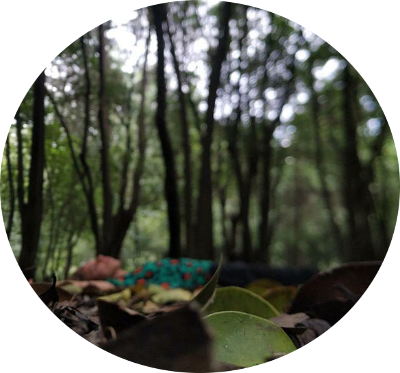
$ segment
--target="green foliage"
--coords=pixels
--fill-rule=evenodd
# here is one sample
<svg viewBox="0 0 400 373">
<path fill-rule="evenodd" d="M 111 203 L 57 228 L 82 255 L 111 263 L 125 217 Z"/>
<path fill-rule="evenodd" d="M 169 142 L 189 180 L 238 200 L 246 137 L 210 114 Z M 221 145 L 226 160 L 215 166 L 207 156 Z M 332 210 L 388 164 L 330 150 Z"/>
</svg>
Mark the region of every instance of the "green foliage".
<svg viewBox="0 0 400 373">
<path fill-rule="evenodd" d="M 263 318 L 240 312 L 228 311 L 211 314 L 205 318 L 205 319 L 215 339 L 214 347 L 216 359 L 219 361 L 235 365 L 241 367 L 249 367 L 261 364 L 280 356 L 295 351 L 295 347 L 293 343 L 283 330 L 271 322 Z"/>
<path fill-rule="evenodd" d="M 278 315 L 278 311 L 266 300 L 250 291 L 239 287 L 224 287 L 216 290 L 215 298 L 205 310 L 207 314 L 211 314 L 224 311 L 237 311 L 246 313 L 267 319 Z"/>
</svg>

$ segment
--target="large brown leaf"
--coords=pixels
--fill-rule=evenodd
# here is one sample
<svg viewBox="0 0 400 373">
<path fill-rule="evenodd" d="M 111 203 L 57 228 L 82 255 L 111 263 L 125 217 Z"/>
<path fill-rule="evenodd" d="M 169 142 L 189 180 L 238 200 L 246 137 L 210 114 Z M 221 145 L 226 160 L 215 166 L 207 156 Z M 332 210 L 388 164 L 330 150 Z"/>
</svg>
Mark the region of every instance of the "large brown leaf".
<svg viewBox="0 0 400 373">
<path fill-rule="evenodd" d="M 290 308 L 288 313 L 293 313 L 306 312 L 310 311 L 318 305 L 327 302 L 343 302 L 350 301 L 353 305 L 357 300 L 366 290 L 371 283 L 380 268 L 381 262 L 358 262 L 345 264 L 329 271 L 321 272 L 314 276 L 300 287 Z M 330 307 L 336 307 L 333 303 Z"/>
<path fill-rule="evenodd" d="M 197 372 L 213 371 L 211 355 L 211 340 L 204 326 L 198 311 L 194 304 L 188 304 L 187 306 L 148 321 L 145 321 L 120 333 L 116 339 L 102 346 L 104 350 L 122 358 L 146 366 L 161 369 L 174 371 Z"/>
</svg>

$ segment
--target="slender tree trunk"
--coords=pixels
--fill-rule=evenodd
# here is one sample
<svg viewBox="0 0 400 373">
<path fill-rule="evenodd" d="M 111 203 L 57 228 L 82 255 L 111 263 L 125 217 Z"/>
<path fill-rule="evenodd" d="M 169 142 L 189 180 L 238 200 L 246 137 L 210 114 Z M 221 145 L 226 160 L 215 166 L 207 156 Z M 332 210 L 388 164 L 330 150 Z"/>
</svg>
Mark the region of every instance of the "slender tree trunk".
<svg viewBox="0 0 400 373">
<path fill-rule="evenodd" d="M 336 245 L 336 249 L 339 256 L 343 259 L 345 258 L 344 253 L 342 234 L 338 225 L 335 220 L 335 211 L 332 203 L 332 199 L 326 179 L 326 175 L 324 166 L 323 145 L 320 130 L 320 106 L 317 93 L 314 88 L 314 81 L 312 72 L 313 64 L 313 60 L 310 58 L 309 65 L 309 70 L 308 72 L 310 81 L 309 86 L 311 90 L 311 111 L 314 130 L 315 146 L 315 158 L 316 166 L 321 187 L 322 198 L 328 212 L 328 218 L 332 237 Z"/>
<path fill-rule="evenodd" d="M 103 247 L 103 254 L 110 255 L 110 252 L 104 250 L 104 249 L 108 248 L 114 228 L 112 216 L 113 196 L 111 184 L 111 179 L 109 159 L 109 155 L 110 127 L 108 115 L 108 104 L 106 94 L 106 82 L 105 78 L 106 70 L 106 53 L 105 46 L 104 25 L 100 25 L 98 28 L 99 48 L 99 99 L 98 118 L 100 131 L 101 143 L 100 153 L 101 161 L 102 186 L 103 194 Z"/>
<path fill-rule="evenodd" d="M 291 243 L 289 247 L 288 254 L 288 263 L 293 266 L 297 266 L 301 265 L 301 253 L 300 246 L 302 239 L 301 225 L 303 219 L 302 216 L 302 209 L 304 201 L 305 196 L 304 196 L 301 184 L 300 167 L 299 161 L 297 161 L 294 166 L 293 180 L 292 203 L 293 222 L 291 238 Z"/>
<path fill-rule="evenodd" d="M 381 182 L 379 183 L 380 197 L 379 201 L 378 220 L 379 228 L 382 239 L 382 243 L 380 252 L 378 257 L 383 259 L 390 245 L 391 237 L 393 233 L 389 227 L 388 223 L 390 220 L 388 219 L 387 212 L 390 208 L 390 205 L 387 194 L 386 179 L 387 174 L 386 171 L 386 165 L 383 157 L 380 160 L 382 172 L 381 175 Z M 385 125 L 388 127 L 388 124 Z"/>
<path fill-rule="evenodd" d="M 86 218 L 82 219 L 79 225 L 77 230 L 73 229 L 70 229 L 67 240 L 66 251 L 67 252 L 64 270 L 64 279 L 68 278 L 71 265 L 72 265 L 73 254 L 73 250 L 77 243 L 82 233 L 82 232 L 85 228 L 85 222 Z M 71 221 L 71 219 L 68 220 Z"/>
<path fill-rule="evenodd" d="M 60 219 L 63 209 L 64 208 L 60 209 L 59 215 L 56 220 L 55 211 L 55 205 L 53 195 L 53 190 L 51 180 L 51 175 L 49 175 L 48 169 L 45 167 L 46 172 L 48 181 L 49 181 L 47 189 L 47 193 L 45 198 L 46 202 L 46 210 L 50 212 L 50 219 L 51 219 L 50 223 L 47 246 L 46 249 L 46 253 L 44 261 L 42 268 L 42 277 L 46 279 L 47 273 L 49 263 L 54 251 L 54 239 L 56 227 L 59 223 Z"/>
<path fill-rule="evenodd" d="M 45 73 L 43 71 L 34 83 L 34 96 L 33 119 L 31 157 L 29 175 L 28 199 L 25 204 L 23 193 L 19 192 L 20 198 L 21 225 L 22 241 L 21 250 L 19 258 L 19 264 L 27 279 L 33 278 L 35 273 L 36 260 L 38 249 L 42 219 L 43 205 L 43 181 L 45 150 L 45 122 L 44 124 L 45 112 L 44 102 L 45 94 Z M 23 168 L 18 169 L 20 181 L 23 180 Z M 20 132 L 18 140 L 22 140 Z M 19 189 L 23 189 L 23 185 L 19 185 Z M 22 167 L 22 158 L 19 163 Z M 21 122 L 19 128 L 19 133 L 21 130 Z M 20 148 L 21 155 L 22 157 L 22 148 Z M 19 146 L 23 147 L 20 142 Z"/>
<path fill-rule="evenodd" d="M 247 170 L 246 177 L 244 181 L 243 190 L 241 198 L 241 216 L 243 227 L 243 259 L 248 262 L 253 260 L 253 247 L 250 226 L 250 204 L 252 191 L 255 177 L 257 173 L 259 156 L 259 151 L 257 142 L 256 117 L 251 117 L 251 122 L 249 130 L 249 139 L 247 145 Z"/>
<path fill-rule="evenodd" d="M 344 119 L 343 117 L 345 141 L 343 156 L 344 194 L 347 216 L 349 232 L 347 252 L 348 260 L 354 261 L 363 260 L 370 260 L 375 258 L 373 242 L 368 217 L 372 210 L 370 201 L 372 200 L 369 194 L 368 186 L 364 179 L 364 172 L 358 155 L 357 142 L 357 124 L 355 116 L 354 107 L 357 101 L 357 92 L 351 71 L 351 67 L 348 63 L 344 71 L 343 110 Z"/>
<path fill-rule="evenodd" d="M 193 252 L 193 224 L 192 217 L 193 213 L 192 204 L 192 169 L 191 165 L 192 161 L 191 149 L 189 131 L 189 124 L 186 105 L 185 94 L 183 93 L 181 72 L 179 66 L 179 62 L 176 55 L 175 47 L 169 27 L 168 25 L 167 28 L 170 44 L 171 53 L 178 84 L 178 94 L 180 110 L 181 131 L 182 143 L 184 154 L 184 211 L 184 220 L 186 240 L 186 245 L 185 250 L 190 256 Z"/>
<path fill-rule="evenodd" d="M 370 183 L 372 183 L 376 173 L 373 172 L 374 164 L 376 168 L 380 163 L 382 171 L 382 179 L 385 180 L 386 170 L 385 162 L 381 158 L 385 141 L 393 118 L 393 114 L 398 106 L 400 85 L 400 74 L 399 70 L 400 58 L 400 46 L 399 39 L 400 35 L 399 28 L 399 21 L 397 16 L 400 6 L 400 1 L 397 0 L 391 19 L 392 25 L 392 33 L 396 35 L 397 39 L 395 57 L 392 64 L 390 84 L 387 97 L 389 98 L 390 104 L 385 110 L 382 117 L 382 122 L 381 131 L 378 135 L 372 147 L 372 156 L 368 166 L 370 178 Z M 383 187 L 380 192 L 380 200 L 378 201 L 377 216 L 377 223 L 379 234 L 379 238 L 377 243 L 379 252 L 379 257 L 384 260 L 389 260 L 391 256 L 391 246 L 389 238 L 388 220 L 387 218 L 389 209 L 389 205 L 385 188 Z"/>
<path fill-rule="evenodd" d="M 272 150 L 271 143 L 274 127 L 269 126 L 268 123 L 264 123 L 263 128 L 263 140 L 261 150 L 261 177 L 260 200 L 260 220 L 258 229 L 259 243 L 259 250 L 258 257 L 261 257 L 268 264 L 270 260 L 269 239 L 270 202 L 271 192 L 271 178 L 272 156 Z"/>
<path fill-rule="evenodd" d="M 178 193 L 176 173 L 175 162 L 171 141 L 167 130 L 166 115 L 166 85 L 164 67 L 165 69 L 165 58 L 164 53 L 165 45 L 163 31 L 163 24 L 166 24 L 166 13 L 165 4 L 152 6 L 158 46 L 157 51 L 158 60 L 157 65 L 157 108 L 155 121 L 161 145 L 165 167 L 165 193 L 168 209 L 168 218 L 170 238 L 169 253 L 169 257 L 179 257 L 181 253 L 180 232 L 180 217 Z"/>
<path fill-rule="evenodd" d="M 220 206 L 220 212 L 221 216 L 220 220 L 221 222 L 222 244 L 222 253 L 225 259 L 229 259 L 229 237 L 227 227 L 227 215 L 226 211 L 227 193 L 227 186 L 226 177 L 224 174 L 224 169 L 225 161 L 223 156 L 223 152 L 220 140 L 218 144 L 217 157 L 217 165 L 215 177 L 218 182 L 216 185 L 216 191 L 218 198 Z"/>
<path fill-rule="evenodd" d="M 24 179 L 24 168 L 23 149 L 22 126 L 22 121 L 19 110 L 16 116 L 16 122 L 17 144 L 17 191 L 18 207 L 20 215 L 24 215 L 25 203 Z"/>
<path fill-rule="evenodd" d="M 139 112 L 137 120 L 138 124 L 138 131 L 137 142 L 138 156 L 133 176 L 131 195 L 131 202 L 127 208 L 124 207 L 126 203 L 125 192 L 127 181 L 126 177 L 129 165 L 131 159 L 130 155 L 131 149 L 130 131 L 129 124 L 126 125 L 127 133 L 127 150 L 123 172 L 120 193 L 120 204 L 118 212 L 113 216 L 114 224 L 113 222 L 114 229 L 112 237 L 109 243 L 109 251 L 113 257 L 119 258 L 124 240 L 138 209 L 141 189 L 140 182 L 144 169 L 147 138 L 146 133 L 145 108 L 147 85 L 147 65 L 150 40 L 150 33 L 146 42 L 146 47 L 145 58 L 142 71 L 142 79 L 140 91 L 142 95 L 139 108 Z"/>
<path fill-rule="evenodd" d="M 94 198 L 94 185 L 91 171 L 86 160 L 87 148 L 87 142 L 91 120 L 90 115 L 91 83 L 85 39 L 83 35 L 80 40 L 82 54 L 84 65 L 85 86 L 84 125 L 83 139 L 79 158 L 83 169 L 80 173 L 77 161 L 75 167 L 84 190 L 87 203 L 91 227 L 95 242 L 96 251 L 97 255 L 103 252 L 103 238 L 100 233 L 100 229 L 98 219 L 98 214 Z"/>
<path fill-rule="evenodd" d="M 209 84 L 206 116 L 205 121 L 207 127 L 205 133 L 202 137 L 201 169 L 200 174 L 199 192 L 197 209 L 196 236 L 197 245 L 196 250 L 196 256 L 200 258 L 214 259 L 213 228 L 212 197 L 211 147 L 213 138 L 214 122 L 214 112 L 217 95 L 217 90 L 220 83 L 220 76 L 222 65 L 226 58 L 229 46 L 229 23 L 234 5 L 230 3 L 226 2 L 222 4 L 222 12 L 220 26 L 220 33 L 218 46 L 215 54 L 212 58 L 211 67 L 211 72 Z"/>
<path fill-rule="evenodd" d="M 9 212 L 6 227 L 6 233 L 9 241 L 10 240 L 13 226 L 15 206 L 15 193 L 13 177 L 13 169 L 11 161 L 9 135 L 6 141 L 6 153 L 7 167 L 7 171 L 9 191 Z"/>
</svg>

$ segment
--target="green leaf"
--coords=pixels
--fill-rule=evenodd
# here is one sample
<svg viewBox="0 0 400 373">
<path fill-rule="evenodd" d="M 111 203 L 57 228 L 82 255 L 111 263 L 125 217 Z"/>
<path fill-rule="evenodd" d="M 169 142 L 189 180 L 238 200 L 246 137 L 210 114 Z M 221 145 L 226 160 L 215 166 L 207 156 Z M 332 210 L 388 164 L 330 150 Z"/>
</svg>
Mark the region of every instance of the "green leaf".
<svg viewBox="0 0 400 373">
<path fill-rule="evenodd" d="M 294 351 L 296 348 L 291 340 L 283 330 L 273 323 L 263 318 L 241 312 L 227 311 L 212 314 L 204 318 L 214 338 L 214 352 L 215 356 L 218 361 L 242 367 L 251 367 L 271 360 Z"/>
<path fill-rule="evenodd" d="M 265 293 L 265 290 L 283 286 L 282 284 L 277 281 L 267 278 L 263 278 L 252 281 L 245 288 L 261 296 L 264 291 Z"/>
<path fill-rule="evenodd" d="M 217 269 L 211 278 L 203 288 L 191 301 L 192 302 L 190 303 L 195 302 L 200 305 L 202 309 L 206 308 L 209 303 L 211 302 L 215 293 L 215 290 L 217 286 L 222 265 L 222 255 Z"/>
<path fill-rule="evenodd" d="M 174 302 L 187 301 L 189 301 L 192 297 L 192 293 L 189 291 L 181 288 L 178 288 L 174 289 L 166 290 L 156 293 L 156 294 L 152 296 L 152 301 L 153 301 L 158 304 L 166 304 Z"/>
<path fill-rule="evenodd" d="M 210 314 L 223 311 L 237 311 L 246 313 L 261 317 L 266 319 L 277 316 L 279 313 L 268 301 L 248 290 L 239 287 L 235 287 L 225 287 L 217 289 L 215 297 L 213 302 L 209 304 L 205 310 L 206 314 Z"/>
<path fill-rule="evenodd" d="M 100 300 L 113 303 L 117 303 L 119 301 L 124 300 L 122 301 L 127 301 L 131 298 L 132 294 L 131 290 L 128 288 L 127 288 L 123 290 L 123 291 L 102 296 L 101 296 L 96 299 Z"/>
<path fill-rule="evenodd" d="M 69 346 L 70 344 L 67 335 L 62 327 L 54 321 L 51 317 L 39 312 L 26 312 L 12 318 L 4 327 L 2 336 L 5 346 L 11 350 L 17 350 L 17 354 L 22 357 L 29 357 L 35 353 L 39 353 L 43 356 L 50 356 L 56 354 L 56 352 L 47 348 L 37 340 L 38 336 L 42 336 L 47 341 L 59 348 L 63 345 Z"/>
<path fill-rule="evenodd" d="M 296 294 L 297 290 L 296 286 L 284 286 L 270 289 L 269 289 L 264 292 L 263 297 L 266 300 L 271 304 L 281 313 L 286 312 L 290 306 Z"/>
</svg>

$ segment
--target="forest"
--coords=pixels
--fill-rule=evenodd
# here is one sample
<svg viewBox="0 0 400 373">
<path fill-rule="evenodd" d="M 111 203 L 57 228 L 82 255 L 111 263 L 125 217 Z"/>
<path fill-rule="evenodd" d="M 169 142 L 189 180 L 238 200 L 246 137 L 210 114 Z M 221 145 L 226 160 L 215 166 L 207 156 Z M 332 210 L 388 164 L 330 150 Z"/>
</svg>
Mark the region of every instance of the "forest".
<svg viewBox="0 0 400 373">
<path fill-rule="evenodd" d="M 322 269 L 344 262 L 383 259 L 391 241 L 397 217 L 399 178 L 396 150 L 389 126 L 377 100 L 364 80 L 339 52 L 307 29 L 273 13 L 243 5 L 224 2 L 185 1 L 158 5 L 128 13 L 125 19 L 109 21 L 88 32 L 61 52 L 37 78 L 18 109 L 8 135 L 1 167 L 1 204 L 5 228 L 13 250 L 26 277 L 44 279 L 54 272 L 58 278 L 66 278 L 83 262 L 99 254 L 120 258 L 127 269 L 165 256 L 219 260 L 221 253 L 226 261 L 260 262 L 276 266 L 315 266 Z"/>
</svg>

